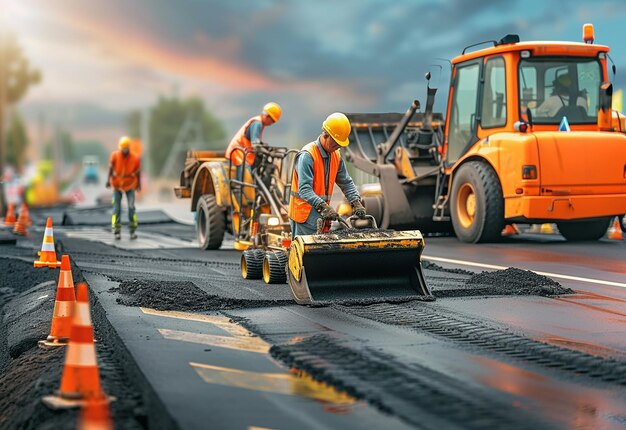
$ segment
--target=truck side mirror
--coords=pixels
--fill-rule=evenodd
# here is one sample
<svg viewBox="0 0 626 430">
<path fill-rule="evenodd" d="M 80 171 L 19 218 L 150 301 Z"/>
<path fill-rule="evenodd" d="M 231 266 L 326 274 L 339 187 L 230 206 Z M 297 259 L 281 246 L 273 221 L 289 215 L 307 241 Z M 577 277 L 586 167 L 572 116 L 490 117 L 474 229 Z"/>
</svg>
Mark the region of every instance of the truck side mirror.
<svg viewBox="0 0 626 430">
<path fill-rule="evenodd" d="M 613 87 L 610 82 L 602 82 L 599 88 L 598 113 L 598 126 L 599 130 L 608 131 L 612 131 L 612 103 Z"/>
</svg>

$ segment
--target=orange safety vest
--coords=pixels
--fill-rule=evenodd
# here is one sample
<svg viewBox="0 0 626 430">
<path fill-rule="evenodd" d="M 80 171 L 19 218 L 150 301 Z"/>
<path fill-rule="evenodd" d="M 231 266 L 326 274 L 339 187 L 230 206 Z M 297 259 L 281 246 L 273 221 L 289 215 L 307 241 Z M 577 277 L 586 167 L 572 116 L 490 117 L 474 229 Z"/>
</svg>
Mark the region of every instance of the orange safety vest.
<svg viewBox="0 0 626 430">
<path fill-rule="evenodd" d="M 233 165 L 238 166 L 242 164 L 244 155 L 244 151 L 240 149 L 235 150 L 237 147 L 250 148 L 252 145 L 250 141 L 246 136 L 246 131 L 251 124 L 255 121 L 261 121 L 262 126 L 261 133 L 261 137 L 263 132 L 264 126 L 260 115 L 251 118 L 247 121 L 244 124 L 238 131 L 232 139 L 227 148 L 225 155 L 227 159 L 231 158 Z M 246 156 L 246 163 L 251 166 L 253 165 L 255 158 L 255 154 L 250 152 Z"/>
<path fill-rule="evenodd" d="M 324 159 L 316 141 L 306 145 L 302 150 L 307 152 L 313 157 L 313 192 L 329 204 L 331 198 L 336 178 L 340 165 L 341 159 L 339 150 L 329 154 L 330 160 L 330 168 L 327 176 L 326 176 Z M 311 205 L 300 197 L 298 193 L 299 192 L 297 171 L 294 169 L 291 187 L 291 194 L 289 208 L 289 217 L 297 223 L 304 223 L 307 219 L 312 209 Z"/>
<path fill-rule="evenodd" d="M 136 189 L 138 184 L 138 175 L 140 168 L 140 159 L 130 152 L 125 158 L 121 151 L 116 151 L 111 154 L 110 163 L 112 170 L 111 184 L 114 189 L 126 192 L 132 189 Z"/>
</svg>

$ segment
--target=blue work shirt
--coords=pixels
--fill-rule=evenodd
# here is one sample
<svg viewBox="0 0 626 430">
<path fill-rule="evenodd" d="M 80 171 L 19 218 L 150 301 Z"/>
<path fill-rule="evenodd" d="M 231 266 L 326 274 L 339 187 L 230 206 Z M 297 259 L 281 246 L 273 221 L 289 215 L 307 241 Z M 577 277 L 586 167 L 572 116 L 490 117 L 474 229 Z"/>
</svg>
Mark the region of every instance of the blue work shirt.
<svg viewBox="0 0 626 430">
<path fill-rule="evenodd" d="M 253 144 L 257 144 L 261 143 L 261 135 L 263 127 L 261 121 L 253 121 L 248 127 L 245 132 L 245 137 Z"/>
<path fill-rule="evenodd" d="M 303 234 L 312 234 L 316 232 L 317 228 L 317 219 L 321 218 L 315 207 L 325 201 L 313 191 L 313 159 L 309 152 L 305 151 L 301 151 L 296 158 L 295 166 L 295 170 L 298 176 L 298 192 L 299 196 L 313 207 L 307 219 L 304 223 L 297 223 L 291 220 L 292 230 L 292 237 Z M 348 201 L 351 203 L 361 198 L 354 183 L 345 166 L 343 159 L 341 159 L 335 180 L 335 184 L 340 188 Z M 329 154 L 325 151 L 318 138 L 315 142 L 324 160 L 325 166 L 325 171 L 329 171 L 330 163 L 330 159 Z"/>
</svg>

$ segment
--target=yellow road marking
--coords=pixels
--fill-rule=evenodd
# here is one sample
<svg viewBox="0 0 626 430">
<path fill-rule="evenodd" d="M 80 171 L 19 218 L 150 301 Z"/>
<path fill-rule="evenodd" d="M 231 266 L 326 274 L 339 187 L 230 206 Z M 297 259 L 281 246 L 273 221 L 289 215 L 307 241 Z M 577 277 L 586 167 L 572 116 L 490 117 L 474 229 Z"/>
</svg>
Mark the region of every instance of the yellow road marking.
<svg viewBox="0 0 626 430">
<path fill-rule="evenodd" d="M 218 347 L 245 351 L 265 354 L 269 352 L 270 345 L 265 342 L 261 339 L 257 337 L 239 337 L 221 336 L 166 329 L 158 329 L 165 339 L 182 341 Z"/>
<path fill-rule="evenodd" d="M 140 307 L 140 309 L 144 314 L 184 320 L 208 323 L 219 327 L 234 336 L 246 336 L 253 337 L 254 335 L 243 327 L 231 321 L 231 319 L 227 317 L 219 315 L 208 315 L 184 312 L 176 311 L 161 311 L 148 308 Z"/>
<path fill-rule="evenodd" d="M 531 270 L 533 272 L 540 275 L 568 280 L 611 286 L 626 288 L 626 283 L 610 281 L 566 275 L 554 273 Z M 507 266 L 503 266 L 481 263 L 447 258 L 422 255 L 423 259 L 440 262 L 476 267 L 498 270 L 503 270 L 508 268 Z"/>
<path fill-rule="evenodd" d="M 300 396 L 335 404 L 353 404 L 357 401 L 352 397 L 329 386 L 315 381 L 307 374 L 303 372 L 285 373 L 260 373 L 191 362 L 190 364 L 203 380 L 208 383 L 228 386 L 251 390 L 268 392 L 278 394 Z"/>
</svg>

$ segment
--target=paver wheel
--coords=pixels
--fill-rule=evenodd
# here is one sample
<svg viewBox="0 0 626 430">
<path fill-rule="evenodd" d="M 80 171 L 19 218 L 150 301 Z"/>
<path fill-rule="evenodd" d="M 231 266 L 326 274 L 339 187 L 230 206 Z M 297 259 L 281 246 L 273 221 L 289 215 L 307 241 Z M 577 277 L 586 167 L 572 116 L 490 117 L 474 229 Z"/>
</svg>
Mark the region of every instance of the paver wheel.
<svg viewBox="0 0 626 430">
<path fill-rule="evenodd" d="M 472 161 L 461 166 L 455 174 L 453 179 L 450 203 L 450 210 L 453 227 L 459 240 L 470 243 L 485 242 L 493 242 L 499 240 L 504 226 L 504 204 L 501 186 L 498 177 L 491 167 L 484 162 Z"/>
<path fill-rule="evenodd" d="M 243 251 L 241 259 L 241 274 L 244 279 L 261 279 L 263 271 L 264 251 L 260 249 L 248 249 Z"/>
<path fill-rule="evenodd" d="M 219 249 L 223 240 L 225 229 L 225 221 L 224 212 L 218 206 L 214 195 L 206 194 L 200 197 L 197 204 L 196 223 L 197 237 L 200 248 L 205 250 L 210 249 Z"/>
<path fill-rule="evenodd" d="M 557 224 L 559 231 L 568 241 L 591 241 L 598 240 L 605 235 L 613 218 L 611 217 L 605 217 L 587 221 L 560 222 Z"/>
<path fill-rule="evenodd" d="M 286 266 L 288 258 L 286 253 L 282 251 L 268 251 L 265 255 L 263 262 L 263 278 L 266 284 L 273 284 L 286 283 Z"/>
</svg>

